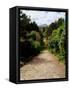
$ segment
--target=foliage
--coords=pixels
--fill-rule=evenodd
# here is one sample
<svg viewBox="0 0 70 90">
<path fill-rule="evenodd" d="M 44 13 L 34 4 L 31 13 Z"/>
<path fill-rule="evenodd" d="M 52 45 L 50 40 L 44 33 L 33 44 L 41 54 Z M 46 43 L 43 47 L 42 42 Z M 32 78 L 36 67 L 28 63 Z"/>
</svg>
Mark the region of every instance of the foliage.
<svg viewBox="0 0 70 90">
<path fill-rule="evenodd" d="M 50 24 L 46 29 L 47 29 L 47 33 L 48 37 L 51 35 L 54 30 L 59 28 L 64 22 L 64 19 L 63 18 L 59 18 L 58 21 L 56 21 Z"/>
<path fill-rule="evenodd" d="M 20 31 L 24 31 L 31 32 L 29 31 L 36 30 L 34 31 L 39 30 L 38 26 L 37 26 L 36 22 L 31 22 L 30 16 L 29 18 L 26 14 L 25 14 L 21 12 L 20 15 Z"/>
<path fill-rule="evenodd" d="M 29 39 L 36 40 L 36 31 L 31 31 L 28 35 Z"/>
<path fill-rule="evenodd" d="M 21 12 L 20 15 L 20 57 L 24 58 L 26 60 L 21 59 L 25 62 L 26 62 L 30 59 L 27 59 L 32 56 L 37 55 L 39 52 L 40 54 L 41 49 L 42 51 L 42 46 L 43 46 L 41 42 L 41 33 L 40 33 L 38 25 L 37 26 L 36 22 L 31 22 L 30 16 L 29 18 L 26 14 L 25 14 Z"/>
<path fill-rule="evenodd" d="M 60 60 L 64 60 L 65 58 L 65 31 L 64 24 L 60 25 L 62 26 L 58 26 L 60 27 L 58 28 L 52 32 L 52 34 L 49 38 L 48 45 L 48 49 L 49 47 L 50 51 L 58 55 L 58 56 Z"/>
<path fill-rule="evenodd" d="M 44 48 L 45 50 L 45 48 L 50 50 L 50 51 L 58 56 L 60 60 L 64 61 L 65 57 L 65 25 L 64 20 L 63 18 L 59 18 L 57 21 L 53 22 L 49 25 L 44 27 L 39 28 L 39 27 L 35 21 L 33 23 L 30 18 L 31 17 L 29 17 L 25 14 L 21 12 L 20 13 L 20 57 L 26 58 L 25 59 L 25 61 L 27 61 L 27 57 L 28 58 L 35 55 L 39 54 Z"/>
</svg>

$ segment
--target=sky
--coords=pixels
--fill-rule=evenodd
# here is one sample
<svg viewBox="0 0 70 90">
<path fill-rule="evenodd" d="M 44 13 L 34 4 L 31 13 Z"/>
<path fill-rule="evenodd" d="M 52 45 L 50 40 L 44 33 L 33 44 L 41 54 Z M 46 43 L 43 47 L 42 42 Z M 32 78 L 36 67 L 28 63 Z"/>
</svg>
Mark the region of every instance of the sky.
<svg viewBox="0 0 70 90">
<path fill-rule="evenodd" d="M 35 21 L 39 26 L 44 24 L 48 25 L 55 21 L 57 21 L 60 17 L 61 19 L 61 17 L 65 19 L 65 12 L 59 12 L 45 11 L 39 11 L 25 10 L 20 10 L 27 15 L 29 17 L 30 17 L 32 22 Z"/>
</svg>

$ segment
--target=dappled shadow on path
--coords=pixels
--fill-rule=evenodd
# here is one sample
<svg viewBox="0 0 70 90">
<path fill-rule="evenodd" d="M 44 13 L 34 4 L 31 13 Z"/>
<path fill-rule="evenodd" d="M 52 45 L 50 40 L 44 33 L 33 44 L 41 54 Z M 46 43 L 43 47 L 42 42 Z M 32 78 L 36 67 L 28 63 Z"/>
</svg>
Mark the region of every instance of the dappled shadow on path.
<svg viewBox="0 0 70 90">
<path fill-rule="evenodd" d="M 34 57 L 32 61 L 28 62 L 31 64 L 39 64 L 45 62 L 45 59 L 37 57 Z"/>
</svg>

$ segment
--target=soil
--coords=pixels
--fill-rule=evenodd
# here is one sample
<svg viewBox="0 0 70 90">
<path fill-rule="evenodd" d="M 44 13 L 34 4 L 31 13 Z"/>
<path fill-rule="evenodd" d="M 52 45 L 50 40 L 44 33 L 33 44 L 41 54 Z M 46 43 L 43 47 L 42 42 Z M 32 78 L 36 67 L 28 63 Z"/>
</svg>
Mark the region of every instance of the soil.
<svg viewBox="0 0 70 90">
<path fill-rule="evenodd" d="M 48 50 L 46 50 L 42 51 L 38 56 L 36 56 L 29 62 L 25 65 L 23 65 L 20 69 L 20 80 L 27 80 L 42 79 L 49 79 L 60 78 L 64 78 L 65 76 L 65 67 L 64 63 L 59 62 L 59 60 L 55 55 L 51 54 Z"/>
</svg>

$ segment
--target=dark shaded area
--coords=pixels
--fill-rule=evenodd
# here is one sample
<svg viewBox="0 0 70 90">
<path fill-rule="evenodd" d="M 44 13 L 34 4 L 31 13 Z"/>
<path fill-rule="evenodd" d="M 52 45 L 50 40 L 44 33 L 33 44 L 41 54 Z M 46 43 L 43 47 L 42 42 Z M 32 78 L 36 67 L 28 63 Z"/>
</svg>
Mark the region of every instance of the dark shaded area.
<svg viewBox="0 0 70 90">
<path fill-rule="evenodd" d="M 27 58 L 28 58 L 33 55 L 34 51 L 35 52 L 34 48 L 31 47 L 31 43 L 29 41 L 25 41 L 21 43 L 20 44 L 20 57 L 24 57 L 21 59 L 22 61 L 25 60 Z"/>
<path fill-rule="evenodd" d="M 40 54 L 40 50 L 37 49 L 31 46 L 33 45 L 30 43 L 31 42 L 27 40 L 21 43 L 20 44 L 20 60 L 25 63 L 30 61 L 32 58 L 33 57 L 37 55 L 39 52 Z"/>
</svg>

